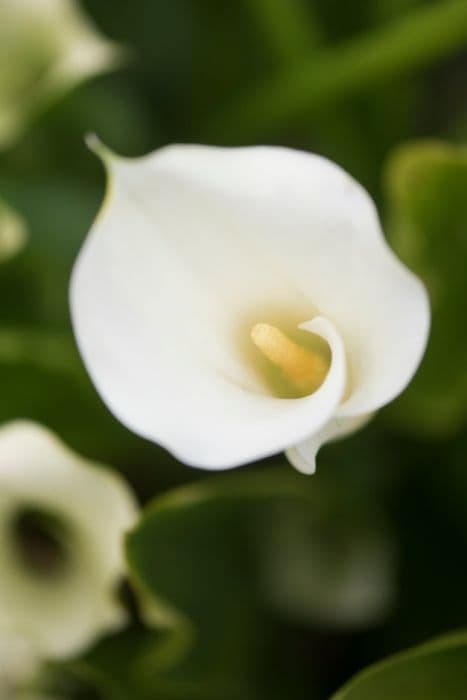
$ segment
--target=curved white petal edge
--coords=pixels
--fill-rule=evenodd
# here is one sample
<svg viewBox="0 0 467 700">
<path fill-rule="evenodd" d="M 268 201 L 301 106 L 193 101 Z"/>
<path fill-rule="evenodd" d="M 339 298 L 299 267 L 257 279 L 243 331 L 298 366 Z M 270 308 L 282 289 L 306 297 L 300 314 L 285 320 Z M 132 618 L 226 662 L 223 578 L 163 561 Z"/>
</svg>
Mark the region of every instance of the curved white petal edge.
<svg viewBox="0 0 467 700">
<path fill-rule="evenodd" d="M 125 573 L 123 549 L 123 535 L 135 522 L 138 510 L 134 496 L 125 482 L 117 473 L 88 461 L 74 453 L 46 428 L 28 421 L 16 421 L 0 427 L 0 620 L 0 639 L 20 639 L 39 659 L 61 659 L 75 655 L 90 645 L 101 635 L 121 627 L 126 622 L 126 613 L 118 600 L 117 589 Z M 46 549 L 46 560 L 41 549 L 34 555 L 34 544 L 23 542 L 18 529 L 21 517 L 36 512 L 53 524 L 52 534 L 59 547 L 60 560 L 50 560 L 50 552 Z"/>
<path fill-rule="evenodd" d="M 322 429 L 300 443 L 290 448 L 286 449 L 286 455 L 291 464 L 299 471 L 304 474 L 313 474 L 316 469 L 316 457 L 321 446 L 326 443 L 349 435 L 358 430 L 369 422 L 373 416 L 373 414 L 362 416 L 357 416 L 352 418 L 340 417 L 335 417 L 328 421 Z"/>
<path fill-rule="evenodd" d="M 140 159 L 123 159 L 94 144 L 107 167 L 109 182 L 107 197 L 75 264 L 70 291 L 71 311 L 76 338 L 88 371 L 111 411 L 129 428 L 166 448 L 186 464 L 209 469 L 223 469 L 250 462 L 285 449 L 294 466 L 307 473 L 313 472 L 316 453 L 322 443 L 355 430 L 404 389 L 417 369 L 427 343 L 430 315 L 427 294 L 421 282 L 397 260 L 384 238 L 375 208 L 367 192 L 336 164 L 313 154 L 278 147 L 222 148 L 191 145 L 166 147 Z M 262 322 L 321 336 L 329 345 L 331 360 L 327 377 L 314 394 L 290 400 L 273 395 L 257 368 L 249 334 L 253 325 Z"/>
</svg>

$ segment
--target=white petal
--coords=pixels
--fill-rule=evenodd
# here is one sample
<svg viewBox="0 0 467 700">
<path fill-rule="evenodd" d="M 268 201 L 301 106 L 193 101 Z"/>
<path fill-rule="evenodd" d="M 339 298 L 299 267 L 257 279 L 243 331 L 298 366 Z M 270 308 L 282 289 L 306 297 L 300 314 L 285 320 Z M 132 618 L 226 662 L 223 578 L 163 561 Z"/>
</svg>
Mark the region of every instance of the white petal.
<svg viewBox="0 0 467 700">
<path fill-rule="evenodd" d="M 99 391 L 117 417 L 136 432 L 163 445 L 185 463 L 211 469 L 229 468 L 278 452 L 322 426 L 335 411 L 342 398 L 346 383 L 345 355 L 342 341 L 330 321 L 317 317 L 303 325 L 303 329 L 321 336 L 329 343 L 332 353 L 331 367 L 320 389 L 309 397 L 293 400 L 275 398 L 266 393 L 254 376 L 250 377 L 225 342 L 222 325 L 207 324 L 197 317 L 206 305 L 188 309 L 183 319 L 172 309 L 182 298 L 163 294 L 166 307 L 156 303 L 152 320 L 142 305 L 130 308 L 132 300 L 118 279 L 125 281 L 119 264 L 113 271 L 108 264 L 97 293 L 95 264 L 102 262 L 101 252 L 86 248 L 75 271 L 72 290 L 72 305 L 75 330 L 84 360 Z M 141 274 L 131 281 L 132 292 L 145 273 L 135 260 Z M 124 256 L 123 264 L 132 255 L 131 246 Z M 224 331 L 235 349 L 233 334 L 227 335 Z M 117 239 L 120 232 L 112 227 L 113 233 Z M 93 242 L 97 244 L 103 240 L 96 237 Z M 140 301 L 144 303 L 144 285 Z M 163 287 L 163 279 L 158 278 L 158 283 Z M 177 278 L 181 285 L 187 280 Z M 121 211 L 123 227 L 126 222 Z"/>
<path fill-rule="evenodd" d="M 40 665 L 40 660 L 37 655 L 36 649 L 30 640 L 11 634 L 6 636 L 0 629 L 0 697 L 3 699 L 2 691 L 4 686 L 7 688 L 15 687 L 32 681 L 39 669 Z"/>
<path fill-rule="evenodd" d="M 187 463 L 212 468 L 235 465 L 292 445 L 319 429 L 313 416 L 306 431 L 300 402 L 291 404 L 264 398 L 264 389 L 247 360 L 248 330 L 259 321 L 274 322 L 277 315 L 296 323 L 320 315 L 328 319 L 344 340 L 350 373 L 350 395 L 338 411 L 349 417 L 370 412 L 392 399 L 407 384 L 420 359 L 426 340 L 429 313 L 425 292 L 417 279 L 396 260 L 384 241 L 373 204 L 365 191 L 338 167 L 319 156 L 278 148 L 221 149 L 197 146 L 175 146 L 134 161 L 104 156 L 113 175 L 106 203 L 78 259 L 72 281 L 71 302 L 75 331 L 85 362 L 103 398 L 118 417 L 135 431 L 164 445 Z"/>
<path fill-rule="evenodd" d="M 47 0 L 50 5 L 49 12 L 55 14 L 57 26 L 60 30 L 59 51 L 47 77 L 49 91 L 58 90 L 65 88 L 100 73 L 114 68 L 119 65 L 124 57 L 124 50 L 113 42 L 108 40 L 101 36 L 75 0 Z M 57 13 L 59 13 L 59 21 L 57 21 Z"/>
<path fill-rule="evenodd" d="M 299 293 L 303 294 L 321 314 L 333 321 L 345 339 L 352 380 L 352 395 L 341 410 L 344 416 L 370 412 L 390 401 L 406 386 L 418 365 L 425 348 L 430 318 L 428 298 L 423 285 L 394 255 L 384 239 L 374 204 L 364 189 L 337 165 L 319 156 L 287 149 L 262 147 L 239 149 L 218 149 L 203 147 L 173 147 L 147 158 L 147 167 L 157 172 L 161 170 L 190 184 L 235 206 L 242 215 L 243 225 L 238 227 L 241 235 L 247 238 L 252 251 L 262 251 L 269 265 L 274 259 L 279 273 Z"/>
<path fill-rule="evenodd" d="M 84 460 L 73 453 L 44 428 L 28 422 L 14 422 L 0 429 L 0 565 L 2 573 L 0 580 L 0 630 L 21 635 L 34 643 L 39 653 L 47 658 L 65 657 L 78 652 L 105 632 L 121 626 L 126 615 L 115 597 L 117 586 L 125 570 L 122 549 L 122 535 L 133 523 L 137 512 L 134 498 L 126 485 L 118 475 Z M 55 516 L 63 526 L 64 545 L 67 555 L 64 571 L 42 576 L 31 570 L 21 559 L 12 534 L 12 519 L 29 507 Z"/>
<path fill-rule="evenodd" d="M 369 422 L 374 414 L 368 414 L 363 416 L 358 416 L 350 418 L 346 417 L 339 417 L 330 419 L 323 427 L 322 429 L 312 434 L 312 436 L 299 443 L 286 451 L 286 456 L 293 466 L 299 471 L 305 474 L 313 474 L 316 469 L 316 457 L 319 450 L 323 444 L 349 435 L 358 430 Z"/>
</svg>

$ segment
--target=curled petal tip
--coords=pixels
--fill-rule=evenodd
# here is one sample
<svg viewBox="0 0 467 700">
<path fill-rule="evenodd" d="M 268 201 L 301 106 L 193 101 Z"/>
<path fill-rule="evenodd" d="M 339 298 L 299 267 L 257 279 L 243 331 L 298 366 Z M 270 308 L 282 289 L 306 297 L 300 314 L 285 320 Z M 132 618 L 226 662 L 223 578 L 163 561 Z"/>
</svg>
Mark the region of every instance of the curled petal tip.
<svg viewBox="0 0 467 700">
<path fill-rule="evenodd" d="M 87 132 L 84 136 L 84 141 L 88 148 L 92 151 L 97 151 L 102 144 L 102 143 L 98 136 L 93 132 Z"/>
<path fill-rule="evenodd" d="M 88 132 L 84 137 L 85 144 L 89 149 L 105 162 L 115 155 L 112 152 L 101 140 L 94 132 Z"/>
<path fill-rule="evenodd" d="M 307 476 L 315 475 L 316 469 L 316 453 L 304 456 L 297 448 L 291 448 L 285 451 L 287 458 L 294 468 L 301 474 Z"/>
</svg>

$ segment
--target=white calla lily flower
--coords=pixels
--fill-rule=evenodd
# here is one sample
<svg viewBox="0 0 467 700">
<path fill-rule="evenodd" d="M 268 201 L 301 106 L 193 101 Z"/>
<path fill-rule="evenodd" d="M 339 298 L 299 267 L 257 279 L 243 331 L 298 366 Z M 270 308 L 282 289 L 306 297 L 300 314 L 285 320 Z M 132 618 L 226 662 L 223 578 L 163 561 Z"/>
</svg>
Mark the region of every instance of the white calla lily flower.
<svg viewBox="0 0 467 700">
<path fill-rule="evenodd" d="M 13 422 L 0 428 L 0 635 L 27 640 L 38 656 L 45 659 L 65 658 L 81 651 L 102 634 L 121 627 L 127 617 L 117 598 L 117 588 L 125 572 L 122 536 L 134 523 L 137 511 L 135 500 L 128 486 L 117 474 L 85 460 L 74 453 L 45 428 L 30 422 Z"/>
<path fill-rule="evenodd" d="M 384 239 L 375 207 L 367 192 L 337 165 L 317 155 L 277 147 L 220 148 L 191 145 L 167 147 L 140 159 L 118 158 L 97 145 L 111 177 L 106 201 L 76 262 L 71 285 L 71 309 L 78 345 L 96 387 L 115 415 L 135 432 L 164 446 L 184 463 L 209 469 L 226 469 L 285 450 L 293 464 L 303 472 L 313 473 L 316 453 L 322 443 L 355 430 L 402 391 L 415 372 L 425 348 L 429 325 L 429 304 L 423 284 L 397 260 Z"/>
<path fill-rule="evenodd" d="M 28 118 L 49 101 L 87 78 L 112 68 L 121 61 L 121 50 L 113 43 L 102 37 L 82 11 L 77 0 L 1 0 L 0 5 L 0 147 L 9 146 L 19 134 Z"/>
</svg>

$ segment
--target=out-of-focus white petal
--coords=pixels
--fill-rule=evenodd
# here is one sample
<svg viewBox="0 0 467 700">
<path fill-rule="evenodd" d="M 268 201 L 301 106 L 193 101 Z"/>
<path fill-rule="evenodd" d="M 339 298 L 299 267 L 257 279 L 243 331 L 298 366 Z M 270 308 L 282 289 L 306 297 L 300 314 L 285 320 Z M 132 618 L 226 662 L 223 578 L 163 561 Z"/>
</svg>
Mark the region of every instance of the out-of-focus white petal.
<svg viewBox="0 0 467 700">
<path fill-rule="evenodd" d="M 111 176 L 106 202 L 78 259 L 72 280 L 71 309 L 78 343 L 95 384 L 113 412 L 131 429 L 166 446 L 184 462 L 209 468 L 233 466 L 294 445 L 317 433 L 328 423 L 330 402 L 320 405 L 329 383 L 305 399 L 278 399 L 271 395 L 254 368 L 249 331 L 258 321 L 291 328 L 318 316 L 325 319 L 343 343 L 348 369 L 345 398 L 332 412 L 335 418 L 354 418 L 378 409 L 401 391 L 414 373 L 425 347 L 429 321 L 428 299 L 420 282 L 397 261 L 385 242 L 374 207 L 367 193 L 339 167 L 318 156 L 280 148 L 225 149 L 197 146 L 173 146 L 134 161 L 103 154 Z"/>
<path fill-rule="evenodd" d="M 3 700 L 15 700 L 17 694 L 16 690 L 29 684 L 37 674 L 40 667 L 40 661 L 33 643 L 23 637 L 16 636 L 11 634 L 5 636 L 0 629 L 0 697 Z"/>
<path fill-rule="evenodd" d="M 122 547 L 122 534 L 133 524 L 137 510 L 134 498 L 126 484 L 116 473 L 86 461 L 72 452 L 46 429 L 28 422 L 15 422 L 0 428 L 0 618 L 0 632 L 19 635 L 33 642 L 39 654 L 46 658 L 62 658 L 77 653 L 105 632 L 119 627 L 125 622 L 125 614 L 116 597 L 116 589 L 125 571 Z M 63 561 L 59 568 L 49 567 L 47 558 L 38 569 L 31 557 L 35 552 L 27 550 L 18 533 L 19 517 L 32 512 L 54 519 L 53 535 L 59 543 Z"/>
<path fill-rule="evenodd" d="M 0 201 L 0 262 L 1 262 L 15 255 L 24 245 L 26 241 L 26 225 L 22 218 L 14 211 L 9 207 Z"/>
<path fill-rule="evenodd" d="M 29 118 L 55 97 L 77 85 L 82 80 L 112 68 L 121 61 L 122 51 L 112 42 L 102 37 L 81 9 L 77 0 L 1 0 L 0 5 L 0 148 L 10 145 L 20 133 Z"/>
<path fill-rule="evenodd" d="M 0 700 L 63 700 L 57 695 L 49 695 L 33 689 L 38 683 L 42 665 L 35 646 L 25 638 L 12 635 L 3 635 L 0 631 Z"/>
</svg>

